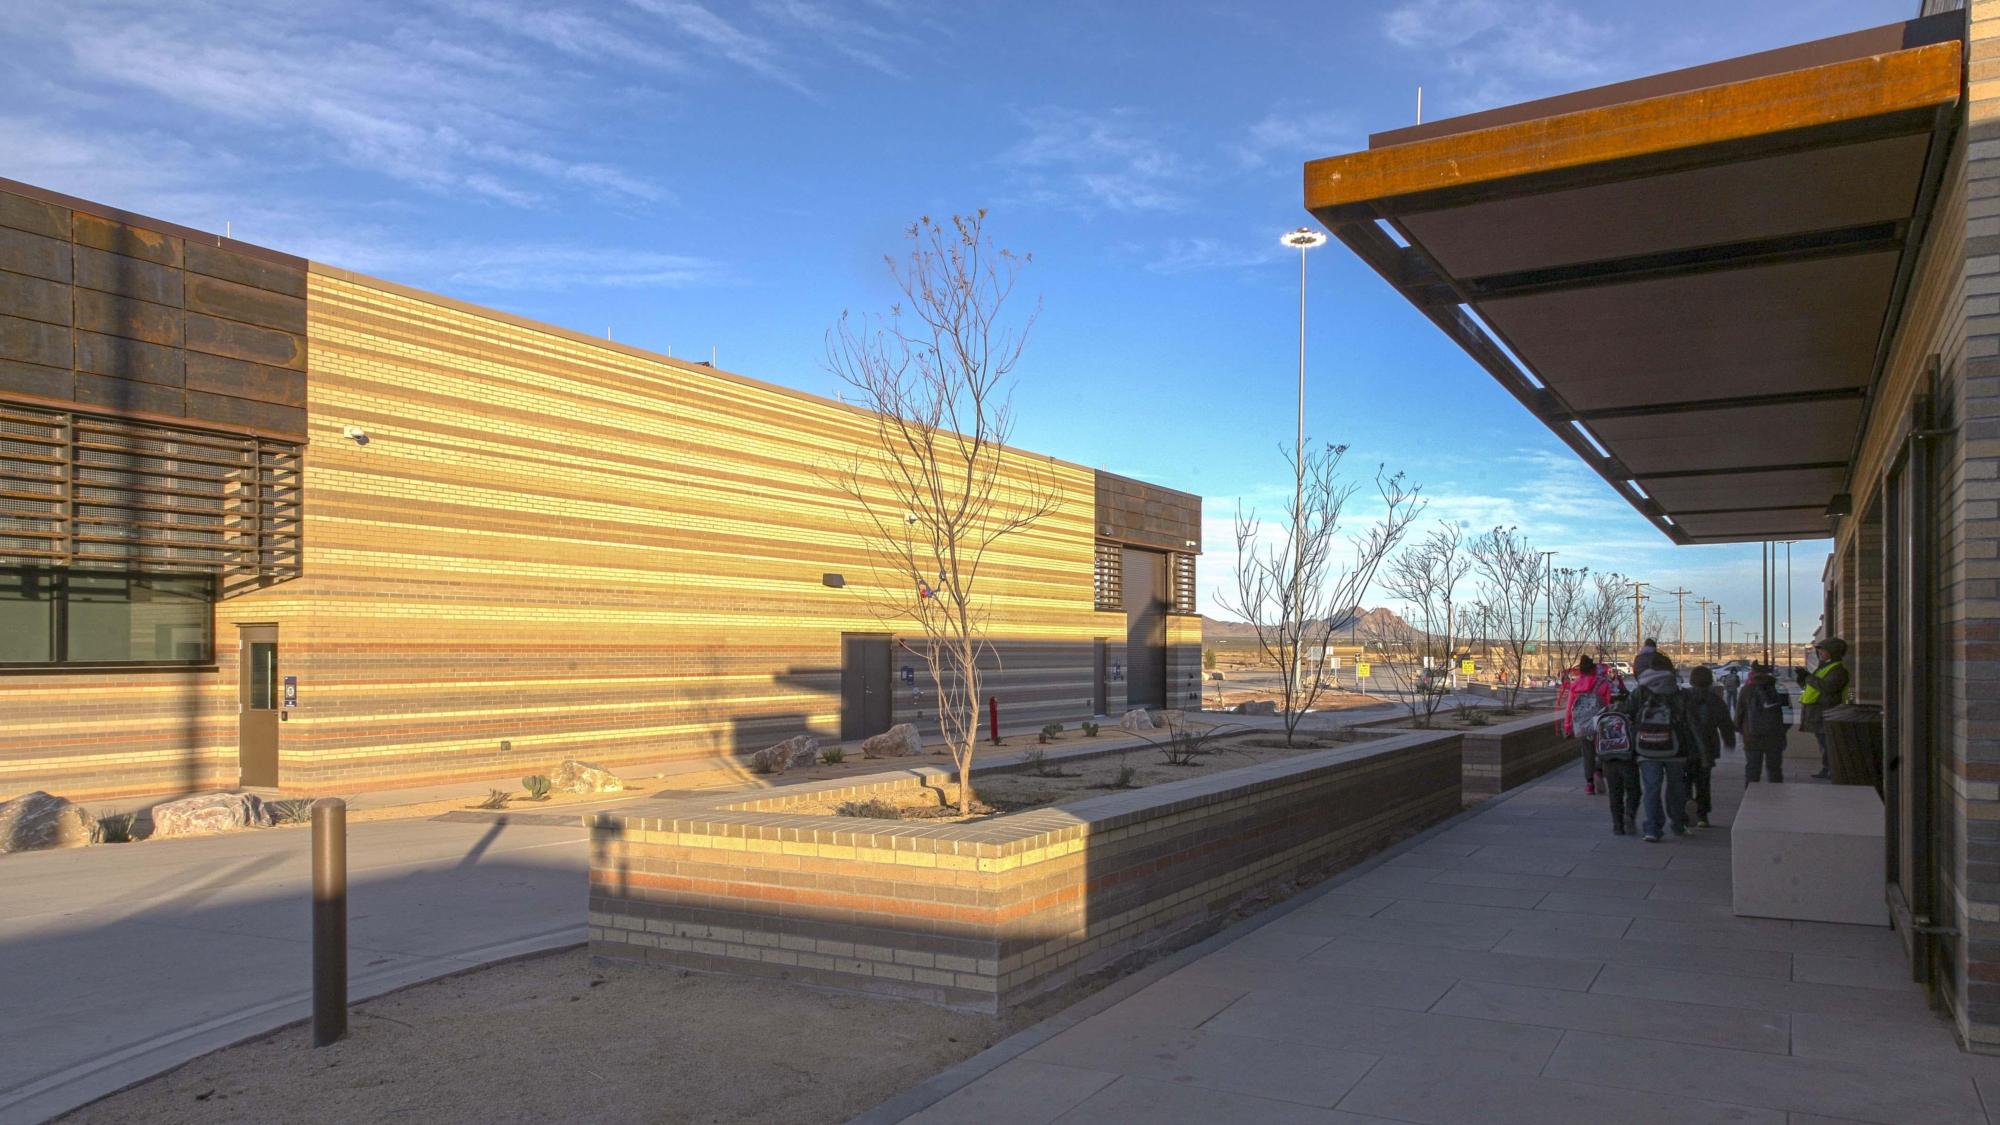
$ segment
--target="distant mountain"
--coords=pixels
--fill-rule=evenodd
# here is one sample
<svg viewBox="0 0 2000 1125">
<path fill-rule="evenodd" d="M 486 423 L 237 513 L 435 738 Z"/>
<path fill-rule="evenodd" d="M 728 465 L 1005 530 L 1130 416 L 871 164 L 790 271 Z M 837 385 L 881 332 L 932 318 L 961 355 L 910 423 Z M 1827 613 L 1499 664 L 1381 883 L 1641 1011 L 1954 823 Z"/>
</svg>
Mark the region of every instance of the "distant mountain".
<svg viewBox="0 0 2000 1125">
<path fill-rule="evenodd" d="M 1336 636 L 1342 642 L 1357 643 L 1356 633 L 1363 637 L 1405 637 L 1414 635 L 1417 631 L 1392 610 L 1386 607 L 1367 609 L 1357 608 L 1355 619 L 1337 632 Z M 1202 615 L 1204 638 L 1217 640 L 1255 637 L 1254 628 L 1247 623 L 1215 619 Z"/>
</svg>

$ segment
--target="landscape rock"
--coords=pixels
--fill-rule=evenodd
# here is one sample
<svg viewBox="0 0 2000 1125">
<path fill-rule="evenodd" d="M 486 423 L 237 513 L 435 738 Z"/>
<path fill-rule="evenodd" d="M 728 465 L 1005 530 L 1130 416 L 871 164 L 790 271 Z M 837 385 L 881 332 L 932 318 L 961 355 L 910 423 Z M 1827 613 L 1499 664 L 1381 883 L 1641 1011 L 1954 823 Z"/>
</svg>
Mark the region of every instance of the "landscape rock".
<svg viewBox="0 0 2000 1125">
<path fill-rule="evenodd" d="M 150 814 L 152 823 L 151 838 L 162 838 L 203 834 L 269 826 L 274 820 L 272 812 L 257 796 L 251 794 L 211 793 L 184 798 L 154 806 Z"/>
<path fill-rule="evenodd" d="M 817 760 L 818 746 L 816 739 L 808 735 L 799 735 L 759 751 L 751 756 L 750 765 L 754 772 L 765 774 L 777 774 L 785 772 L 789 768 L 813 764 Z"/>
<path fill-rule="evenodd" d="M 1235 709 L 1239 713 L 1249 715 L 1271 715 L 1277 713 L 1277 705 L 1275 701 L 1269 700 L 1250 700 L 1239 704 Z"/>
<path fill-rule="evenodd" d="M 0 854 L 52 848 L 73 847 L 88 844 L 92 838 L 93 820 L 86 811 L 68 800 L 37 790 L 0 803 Z"/>
<path fill-rule="evenodd" d="M 1154 731 L 1157 727 L 1147 710 L 1140 708 L 1127 711 L 1120 719 L 1119 726 L 1121 730 L 1130 733 L 1140 733 Z"/>
<path fill-rule="evenodd" d="M 908 756 L 923 754 L 923 741 L 912 724 L 904 723 L 893 726 L 884 732 L 864 740 L 861 746 L 863 756 L 869 758 Z"/>
<path fill-rule="evenodd" d="M 621 780 L 607 770 L 592 764 L 573 759 L 565 759 L 549 776 L 553 791 L 581 794 L 619 792 L 625 788 Z"/>
</svg>

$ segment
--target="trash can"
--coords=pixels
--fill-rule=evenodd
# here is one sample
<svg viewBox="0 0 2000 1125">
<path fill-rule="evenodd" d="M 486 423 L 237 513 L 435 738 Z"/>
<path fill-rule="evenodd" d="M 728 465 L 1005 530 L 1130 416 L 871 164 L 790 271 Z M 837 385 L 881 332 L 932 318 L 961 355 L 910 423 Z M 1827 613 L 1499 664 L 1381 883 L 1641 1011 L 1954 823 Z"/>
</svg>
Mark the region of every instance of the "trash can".
<svg viewBox="0 0 2000 1125">
<path fill-rule="evenodd" d="M 1883 792 L 1883 711 L 1878 707 L 1860 704 L 1846 704 L 1827 709 L 1823 716 L 1823 726 L 1828 742 L 1832 784 L 1837 785 L 1869 785 Z"/>
</svg>

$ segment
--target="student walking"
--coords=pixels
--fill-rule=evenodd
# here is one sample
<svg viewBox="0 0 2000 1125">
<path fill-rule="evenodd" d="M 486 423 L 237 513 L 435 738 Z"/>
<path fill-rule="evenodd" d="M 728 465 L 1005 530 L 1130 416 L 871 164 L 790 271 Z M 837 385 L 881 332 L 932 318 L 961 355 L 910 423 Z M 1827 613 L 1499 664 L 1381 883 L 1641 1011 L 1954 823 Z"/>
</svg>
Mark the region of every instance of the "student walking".
<svg viewBox="0 0 2000 1125">
<path fill-rule="evenodd" d="M 1828 743 L 1823 727 L 1823 717 L 1825 709 L 1845 703 L 1850 677 L 1843 661 L 1848 646 L 1844 640 L 1831 637 L 1814 644 L 1814 650 L 1821 658 L 1814 668 L 1796 667 L 1794 677 L 1801 686 L 1801 730 L 1814 734 L 1821 750 L 1821 769 L 1814 777 L 1820 779 L 1830 778 L 1830 763 Z"/>
<path fill-rule="evenodd" d="M 1613 675 L 1601 670 L 1590 655 L 1582 655 L 1574 669 L 1565 674 L 1561 692 L 1562 719 L 1560 724 L 1563 736 L 1580 740 L 1580 755 L 1583 762 L 1587 794 L 1595 794 L 1599 769 L 1594 747 L 1598 716 L 1610 707 Z"/>
<path fill-rule="evenodd" d="M 1734 719 L 1742 735 L 1746 758 L 1745 785 L 1759 781 L 1761 773 L 1765 782 L 1783 783 L 1783 759 L 1788 738 L 1788 725 L 1783 714 L 1788 701 L 1787 693 L 1778 686 L 1773 668 L 1760 663 L 1752 665 L 1749 678 L 1737 696 Z"/>
<path fill-rule="evenodd" d="M 1688 764 L 1688 787 L 1695 806 L 1694 823 L 1697 828 L 1710 828 L 1709 816 L 1713 809 L 1712 794 L 1712 773 L 1721 750 L 1734 748 L 1738 729 L 1732 717 L 1730 704 L 1722 689 L 1715 685 L 1712 670 L 1698 665 L 1689 672 L 1689 683 L 1685 692 L 1688 721 L 1697 742 Z"/>
<path fill-rule="evenodd" d="M 1664 654 L 1655 653 L 1648 670 L 1638 676 L 1638 686 L 1621 708 L 1629 721 L 1640 775 L 1644 839 L 1649 843 L 1658 843 L 1667 827 L 1678 837 L 1687 834 L 1686 767 L 1696 744 L 1673 664 Z"/>
<path fill-rule="evenodd" d="M 1639 811 L 1641 792 L 1639 767 L 1635 758 L 1635 743 L 1631 722 L 1620 708 L 1604 712 L 1598 718 L 1592 745 L 1608 799 L 1614 835 L 1627 835 L 1633 830 Z"/>
</svg>

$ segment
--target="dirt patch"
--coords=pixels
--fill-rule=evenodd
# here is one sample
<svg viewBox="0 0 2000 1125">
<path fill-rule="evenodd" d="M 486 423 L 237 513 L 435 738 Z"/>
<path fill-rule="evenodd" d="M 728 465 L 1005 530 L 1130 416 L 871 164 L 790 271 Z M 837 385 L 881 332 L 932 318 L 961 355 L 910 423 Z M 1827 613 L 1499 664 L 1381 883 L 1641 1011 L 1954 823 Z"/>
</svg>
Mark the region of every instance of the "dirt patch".
<svg viewBox="0 0 2000 1125">
<path fill-rule="evenodd" d="M 784 812 L 812 815 L 954 822 L 1071 803 L 1119 790 L 1142 788 L 1291 757 L 1349 743 L 1321 736 L 1286 748 L 1280 736 L 1238 736 L 1216 742 L 1216 750 L 1190 765 L 1167 764 L 1161 751 L 1147 746 L 1078 761 L 1050 758 L 1042 768 L 1046 771 L 993 774 L 974 778 L 974 814 L 969 818 L 957 814 L 958 785 L 947 781 L 890 790 L 861 802 L 839 799 L 785 806 Z M 871 804 L 875 806 L 863 813 L 855 806 Z"/>
<path fill-rule="evenodd" d="M 998 1018 L 946 1011 L 917 1003 L 817 991 L 785 982 L 697 974 L 640 966 L 593 966 L 580 948 L 503 964 L 398 991 L 355 1007 L 348 1039 L 324 1049 L 311 1048 L 309 1027 L 295 1026 L 211 1055 L 59 1119 L 76 1123 L 194 1123 L 418 1120 L 436 1125 L 558 1121 L 840 1123 L 1077 999 L 1070 989 Z"/>
</svg>

